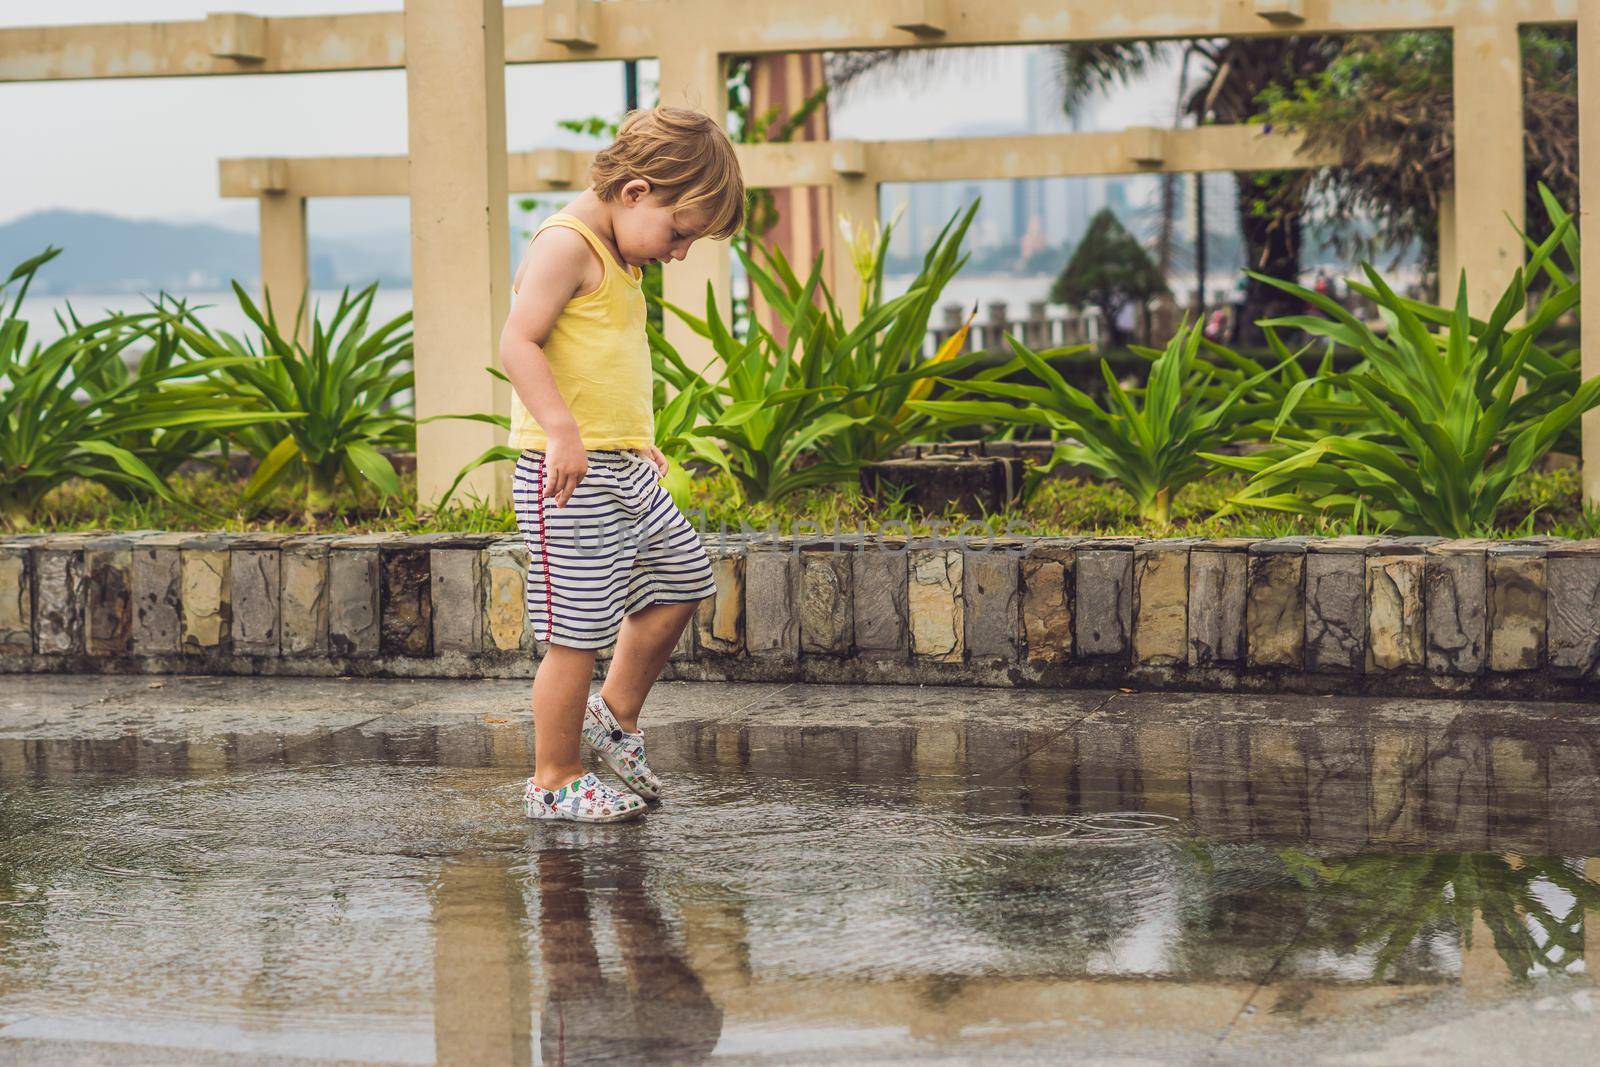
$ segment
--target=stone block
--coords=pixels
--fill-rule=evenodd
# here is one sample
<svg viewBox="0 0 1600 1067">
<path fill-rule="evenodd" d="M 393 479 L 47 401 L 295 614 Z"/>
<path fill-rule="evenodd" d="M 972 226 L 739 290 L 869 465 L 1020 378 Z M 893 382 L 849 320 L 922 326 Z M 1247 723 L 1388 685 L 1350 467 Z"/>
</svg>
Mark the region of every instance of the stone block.
<svg viewBox="0 0 1600 1067">
<path fill-rule="evenodd" d="M 231 624 L 232 652 L 241 655 L 276 657 L 280 654 L 281 546 L 287 538 L 283 535 L 253 535 L 233 540 L 231 548 Z"/>
<path fill-rule="evenodd" d="M 33 587 L 30 562 L 30 552 L 26 542 L 18 541 L 0 542 L 0 652 L 15 654 L 31 654 L 34 650 L 33 621 Z"/>
<path fill-rule="evenodd" d="M 87 582 L 85 589 L 85 648 L 89 654 L 99 656 L 125 656 L 132 652 L 133 611 L 132 602 L 133 538 L 125 537 L 106 537 L 84 547 L 84 566 Z"/>
<path fill-rule="evenodd" d="M 1270 667 L 1303 668 L 1305 653 L 1305 614 L 1304 578 L 1305 566 L 1305 538 L 1282 538 L 1254 543 L 1248 551 L 1246 607 L 1247 663 L 1250 667 Z"/>
<path fill-rule="evenodd" d="M 1171 666 L 1186 663 L 1188 640 L 1189 573 L 1190 541 L 1150 541 L 1137 546 L 1134 551 L 1133 638 L 1132 642 L 1134 661 L 1141 664 Z"/>
<path fill-rule="evenodd" d="M 910 651 L 909 592 L 909 548 L 903 538 L 897 541 L 866 545 L 852 557 L 854 642 L 859 656 L 878 661 L 906 661 Z M 783 593 L 778 586 L 782 579 L 771 563 L 773 596 L 779 598 L 767 612 L 769 618 L 762 631 L 769 635 L 764 643 L 772 642 L 781 632 L 782 621 L 776 617 Z M 783 553 L 784 559 L 793 559 L 793 553 Z M 772 557 L 780 553 L 761 553 Z"/>
<path fill-rule="evenodd" d="M 912 657 L 942 662 L 962 662 L 964 655 L 964 558 L 959 548 L 912 548 L 908 562 L 908 603 Z"/>
<path fill-rule="evenodd" d="M 744 651 L 744 584 L 747 553 L 744 547 L 731 545 L 711 551 L 711 563 L 717 592 L 699 601 L 695 611 L 694 624 L 696 647 L 701 650 L 734 657 Z"/>
<path fill-rule="evenodd" d="M 180 652 L 182 631 L 182 595 L 181 544 L 198 538 L 195 534 L 173 532 L 140 538 L 132 547 L 132 648 L 139 655 L 170 655 Z"/>
<path fill-rule="evenodd" d="M 486 645 L 502 652 L 532 649 L 532 628 L 527 625 L 527 572 L 529 557 L 526 547 L 519 538 L 506 538 L 495 542 L 483 550 L 486 579 L 485 636 Z"/>
<path fill-rule="evenodd" d="M 204 654 L 228 651 L 231 643 L 231 550 L 228 537 L 216 535 L 192 538 L 183 542 L 180 548 L 181 588 L 181 649 L 187 654 Z"/>
<path fill-rule="evenodd" d="M 331 536 L 309 536 L 285 540 L 280 550 L 279 623 L 280 654 L 284 656 L 307 657 L 325 657 L 328 653 L 330 590 L 329 564 Z"/>
<path fill-rule="evenodd" d="M 430 549 L 429 564 L 432 646 L 434 652 L 479 653 L 484 647 L 485 600 L 482 549 L 478 547 L 447 547 Z"/>
<path fill-rule="evenodd" d="M 1547 613 L 1545 560 L 1542 546 L 1510 543 L 1490 547 L 1487 555 L 1488 611 L 1488 668 L 1496 673 L 1539 669 L 1544 664 L 1546 645 L 1546 619 Z"/>
<path fill-rule="evenodd" d="M 1486 662 L 1488 601 L 1487 594 L 1486 542 L 1481 540 L 1443 541 L 1428 548 L 1424 556 L 1425 664 L 1430 674 L 1475 675 L 1483 670 Z"/>
<path fill-rule="evenodd" d="M 370 657 L 378 655 L 381 649 L 381 597 L 382 579 L 381 544 L 393 538 L 382 535 L 367 535 L 339 539 L 331 544 L 329 558 L 329 652 L 334 657 Z"/>
<path fill-rule="evenodd" d="M 1549 664 L 1553 672 L 1563 677 L 1596 678 L 1600 673 L 1600 540 L 1586 540 L 1550 548 L 1546 557 L 1547 598 L 1547 632 Z"/>
<path fill-rule="evenodd" d="M 1020 551 L 1009 544 L 992 544 L 979 548 L 968 544 L 962 550 L 963 643 L 968 657 L 1009 663 L 1018 660 L 1020 629 Z"/>
<path fill-rule="evenodd" d="M 827 551 L 803 551 L 799 555 L 801 564 L 800 633 L 802 651 L 809 653 L 845 655 L 850 652 L 853 641 L 852 580 L 852 555 Z"/>
<path fill-rule="evenodd" d="M 1247 552 L 1251 541 L 1242 539 L 1222 539 L 1197 545 L 1191 550 L 1189 564 L 1189 603 L 1203 610 L 1190 610 L 1188 622 L 1188 661 L 1191 666 L 1204 667 L 1242 663 L 1246 654 Z"/>
<path fill-rule="evenodd" d="M 1079 548 L 1075 555 L 1075 595 L 1074 616 L 1077 654 L 1084 657 L 1105 656 L 1126 656 L 1130 650 L 1132 621 L 1133 553 L 1130 546 L 1125 549 Z"/>
<path fill-rule="evenodd" d="M 424 537 L 403 538 L 380 545 L 380 651 L 387 656 L 427 657 L 432 655 L 431 539 Z"/>
<path fill-rule="evenodd" d="M 1358 673 L 1363 669 L 1369 636 L 1366 591 L 1366 567 L 1360 544 L 1339 539 L 1311 545 L 1305 559 L 1305 668 L 1320 673 Z"/>
<path fill-rule="evenodd" d="M 34 585 L 34 605 L 35 647 L 40 654 L 71 654 L 84 652 L 85 581 L 82 537 L 52 537 L 39 540 L 32 547 L 32 574 Z"/>
<path fill-rule="evenodd" d="M 745 626 L 747 650 L 752 657 L 797 660 L 800 652 L 799 610 L 801 563 L 797 553 L 779 548 L 760 548 L 747 551 L 745 566 Z"/>
<path fill-rule="evenodd" d="M 1022 621 L 1028 662 L 1036 666 L 1047 666 L 1069 661 L 1073 654 L 1073 621 L 1075 558 L 1074 548 L 1058 539 L 1043 539 L 1031 545 L 1031 551 L 1019 561 Z"/>
<path fill-rule="evenodd" d="M 1422 670 L 1426 663 L 1426 635 L 1423 588 L 1426 557 L 1419 555 L 1367 556 L 1368 642 L 1366 665 L 1369 671 Z"/>
</svg>

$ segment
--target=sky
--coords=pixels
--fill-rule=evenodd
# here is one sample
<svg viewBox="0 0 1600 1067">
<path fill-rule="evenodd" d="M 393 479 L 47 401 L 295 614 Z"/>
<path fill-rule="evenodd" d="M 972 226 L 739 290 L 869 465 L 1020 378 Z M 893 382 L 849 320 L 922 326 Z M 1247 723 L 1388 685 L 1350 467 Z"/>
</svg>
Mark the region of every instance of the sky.
<svg viewBox="0 0 1600 1067">
<path fill-rule="evenodd" d="M 16 148 L 0 173 L 0 224 L 48 208 L 107 212 L 130 217 L 212 222 L 243 230 L 255 230 L 255 203 L 218 196 L 217 160 L 230 157 L 404 154 L 407 140 L 404 72 L 397 71 L 0 84 L 0 143 Z M 947 136 L 991 123 L 1020 126 L 1026 107 L 1021 49 L 987 49 L 952 57 L 923 78 L 886 80 L 843 98 L 831 110 L 836 137 L 901 138 Z M 512 65 L 506 71 L 508 144 L 512 150 L 590 143 L 556 128 L 558 119 L 621 113 L 623 102 L 621 63 Z M 407 225 L 406 206 L 397 198 L 314 200 L 309 208 L 312 231 L 330 237 Z M 122 0 L 55 0 L 47 6 L 0 0 L 0 26 L 128 21 L 133 6 Z M 1170 77 L 1120 92 L 1088 116 L 1088 129 L 1170 121 Z M 398 10 L 401 0 L 255 0 L 244 9 L 266 16 Z M 138 0 L 139 21 L 203 18 L 216 0 Z M 641 77 L 653 79 L 653 64 L 643 64 Z"/>
</svg>

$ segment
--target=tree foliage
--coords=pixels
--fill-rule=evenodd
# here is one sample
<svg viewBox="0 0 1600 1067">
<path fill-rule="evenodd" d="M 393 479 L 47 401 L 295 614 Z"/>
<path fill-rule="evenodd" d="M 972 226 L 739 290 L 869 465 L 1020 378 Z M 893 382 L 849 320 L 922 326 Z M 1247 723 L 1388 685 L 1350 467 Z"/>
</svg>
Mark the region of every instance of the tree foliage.
<svg viewBox="0 0 1600 1067">
<path fill-rule="evenodd" d="M 1383 35 L 1360 35 L 1345 39 L 1339 54 L 1324 70 L 1290 84 L 1269 85 L 1262 96 L 1267 121 L 1300 129 L 1312 147 L 1335 150 L 1344 160 L 1344 167 L 1302 173 L 1283 193 L 1312 200 L 1333 229 L 1342 254 L 1370 257 L 1378 244 L 1400 249 L 1420 244 L 1432 261 L 1436 254 L 1440 193 L 1454 183 L 1453 48 L 1449 31 L 1417 31 Z M 1522 32 L 1524 118 L 1528 200 L 1526 216 L 1530 221 L 1544 218 L 1536 188 L 1543 181 L 1563 203 L 1577 200 L 1577 112 L 1575 38 L 1570 27 L 1525 27 Z M 1497 226 L 1503 219 L 1474 221 Z"/>
<path fill-rule="evenodd" d="M 1091 221 L 1088 231 L 1052 287 L 1051 296 L 1054 301 L 1074 307 L 1094 306 L 1099 310 L 1114 347 L 1122 345 L 1123 337 L 1117 326 L 1118 314 L 1129 304 L 1140 305 L 1167 291 L 1166 283 L 1145 250 L 1109 209 L 1102 209 Z"/>
</svg>

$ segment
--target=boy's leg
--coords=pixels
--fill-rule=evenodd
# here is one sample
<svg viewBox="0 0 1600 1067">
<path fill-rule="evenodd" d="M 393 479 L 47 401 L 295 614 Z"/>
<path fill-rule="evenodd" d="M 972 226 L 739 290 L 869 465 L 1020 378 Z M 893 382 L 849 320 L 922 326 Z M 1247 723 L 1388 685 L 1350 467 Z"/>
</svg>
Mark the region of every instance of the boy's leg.
<svg viewBox="0 0 1600 1067">
<path fill-rule="evenodd" d="M 639 714 L 648 693 L 664 667 L 699 602 L 687 601 L 679 603 L 655 603 L 626 616 L 622 621 L 613 657 L 601 689 L 601 694 L 623 730 L 637 733 Z"/>
<path fill-rule="evenodd" d="M 535 728 L 535 786 L 549 790 L 558 789 L 584 773 L 580 755 L 580 736 L 596 654 L 594 650 L 551 644 L 540 662 L 532 687 L 532 705 Z"/>
</svg>

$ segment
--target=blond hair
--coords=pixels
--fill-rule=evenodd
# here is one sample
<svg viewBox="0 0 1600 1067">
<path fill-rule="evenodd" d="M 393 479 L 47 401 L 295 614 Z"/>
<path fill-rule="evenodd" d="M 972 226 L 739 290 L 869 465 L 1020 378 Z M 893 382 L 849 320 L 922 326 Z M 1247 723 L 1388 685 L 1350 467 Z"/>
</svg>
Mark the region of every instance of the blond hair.
<svg viewBox="0 0 1600 1067">
<path fill-rule="evenodd" d="M 718 239 L 729 238 L 743 227 L 745 212 L 745 189 L 733 147 L 724 131 L 707 115 L 685 108 L 660 106 L 629 112 L 620 125 L 615 142 L 597 153 L 590 171 L 590 181 L 597 195 L 606 202 L 617 199 L 626 183 L 636 178 L 645 180 L 675 212 L 703 207 L 709 220 L 703 235 Z"/>
</svg>

